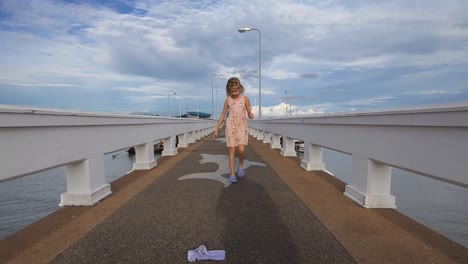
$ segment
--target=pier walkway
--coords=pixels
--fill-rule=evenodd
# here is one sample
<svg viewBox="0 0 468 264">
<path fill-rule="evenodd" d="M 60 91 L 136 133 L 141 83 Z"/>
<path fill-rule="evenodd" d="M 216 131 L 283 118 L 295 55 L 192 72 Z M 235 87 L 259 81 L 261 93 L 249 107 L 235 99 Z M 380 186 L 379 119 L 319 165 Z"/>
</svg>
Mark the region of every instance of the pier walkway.
<svg viewBox="0 0 468 264">
<path fill-rule="evenodd" d="M 159 158 L 158 166 L 148 171 L 134 171 L 110 184 L 114 193 L 93 207 L 65 207 L 18 232 L 0 241 L 0 263 L 187 263 L 187 251 L 203 244 L 210 250 L 222 249 L 226 251 L 226 260 L 213 263 L 417 263 L 468 263 L 468 250 L 392 209 L 365 209 L 342 195 L 346 184 L 322 171 L 306 171 L 299 166 L 300 161 L 295 158 L 281 156 L 279 150 L 275 150 L 251 137 L 246 150 L 246 177 L 233 184 L 227 183 L 228 163 L 227 150 L 222 139 L 213 141 L 211 135 L 182 150 L 176 156 Z"/>
</svg>

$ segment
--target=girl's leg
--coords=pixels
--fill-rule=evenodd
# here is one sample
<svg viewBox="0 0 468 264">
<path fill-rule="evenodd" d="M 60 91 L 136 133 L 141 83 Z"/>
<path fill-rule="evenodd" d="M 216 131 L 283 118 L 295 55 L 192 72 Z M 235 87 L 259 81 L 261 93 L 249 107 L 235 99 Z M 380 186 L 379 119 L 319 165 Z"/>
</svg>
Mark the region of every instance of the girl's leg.
<svg viewBox="0 0 468 264">
<path fill-rule="evenodd" d="M 235 147 L 229 147 L 229 162 L 230 172 L 230 176 L 235 175 L 235 151 L 236 151 Z"/>
<path fill-rule="evenodd" d="M 245 156 L 245 145 L 243 144 L 239 144 L 238 146 L 239 160 L 239 164 L 238 168 L 243 168 L 243 164 Z"/>
<path fill-rule="evenodd" d="M 245 145 L 241 144 L 239 146 L 238 144 L 239 158 L 239 164 L 238 168 L 237 173 L 239 177 L 244 177 L 245 175 L 245 173 L 243 169 L 243 165 L 245 154 Z"/>
</svg>

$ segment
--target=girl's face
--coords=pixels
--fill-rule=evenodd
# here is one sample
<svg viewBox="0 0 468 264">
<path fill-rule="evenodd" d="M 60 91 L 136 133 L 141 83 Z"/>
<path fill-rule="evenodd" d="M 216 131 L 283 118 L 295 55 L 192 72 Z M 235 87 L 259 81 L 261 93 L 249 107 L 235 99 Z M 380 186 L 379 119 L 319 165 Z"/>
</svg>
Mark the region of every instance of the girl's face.
<svg viewBox="0 0 468 264">
<path fill-rule="evenodd" d="M 239 97 L 239 96 L 241 93 L 240 87 L 236 85 L 237 86 L 233 86 L 229 88 L 229 93 L 231 97 L 235 99 L 235 98 Z"/>
</svg>

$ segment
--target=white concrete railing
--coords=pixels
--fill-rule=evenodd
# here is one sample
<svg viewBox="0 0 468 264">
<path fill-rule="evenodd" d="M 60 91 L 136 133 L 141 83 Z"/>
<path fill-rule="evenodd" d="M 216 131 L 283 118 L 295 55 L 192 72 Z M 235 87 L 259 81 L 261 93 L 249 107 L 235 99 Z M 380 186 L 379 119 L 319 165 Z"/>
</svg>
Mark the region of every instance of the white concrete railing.
<svg viewBox="0 0 468 264">
<path fill-rule="evenodd" d="M 154 141 L 164 140 L 164 150 L 161 156 L 169 156 L 177 154 L 177 150 L 175 146 L 175 136 L 179 137 L 179 147 L 185 147 L 212 132 L 216 124 L 213 120 L 202 120 L 128 115 L 69 112 L 46 109 L 31 109 L 16 107 L 0 108 L 0 181 L 16 178 L 60 166 L 67 165 L 67 192 L 62 194 L 60 206 L 75 205 L 92 205 L 111 194 L 110 185 L 105 183 L 104 154 L 135 147 L 136 161 L 133 167 L 137 170 L 151 169 L 156 166 L 157 162 L 154 158 L 153 147 Z"/>
<path fill-rule="evenodd" d="M 346 187 L 344 194 L 354 201 L 365 207 L 374 208 L 395 208 L 395 197 L 390 194 L 391 178 L 391 167 L 399 168 L 463 187 L 468 188 L 468 103 L 426 106 L 425 107 L 374 112 L 354 112 L 342 114 L 323 114 L 311 116 L 282 119 L 254 120 L 249 120 L 250 134 L 267 143 L 273 148 L 280 148 L 283 156 L 297 156 L 294 147 L 294 139 L 304 140 L 304 157 L 300 166 L 307 170 L 324 170 L 325 166 L 322 160 L 322 147 L 352 155 L 352 174 L 350 182 Z M 283 136 L 283 147 L 278 143 Z"/>
</svg>

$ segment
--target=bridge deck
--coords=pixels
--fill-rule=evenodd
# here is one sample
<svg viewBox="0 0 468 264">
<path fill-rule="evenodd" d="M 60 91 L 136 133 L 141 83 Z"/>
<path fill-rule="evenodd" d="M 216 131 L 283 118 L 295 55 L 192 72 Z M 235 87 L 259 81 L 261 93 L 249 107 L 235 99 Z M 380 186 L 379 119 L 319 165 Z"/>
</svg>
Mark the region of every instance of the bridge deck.
<svg viewBox="0 0 468 264">
<path fill-rule="evenodd" d="M 387 209 L 363 209 L 342 195 L 345 184 L 323 172 L 308 172 L 300 168 L 298 159 L 282 157 L 279 152 L 252 138 L 247 149 L 247 176 L 236 184 L 228 185 L 226 179 L 228 165 L 226 143 L 206 138 L 181 151 L 174 157 L 164 157 L 158 160 L 158 166 L 149 171 L 135 171 L 112 183 L 113 194 L 93 207 L 69 207 L 63 208 L 16 233 L 0 241 L 0 263 L 187 263 L 187 251 L 203 244 L 210 249 L 222 249 L 226 251 L 226 260 L 220 263 L 468 263 L 468 250 L 393 210 Z"/>
</svg>

